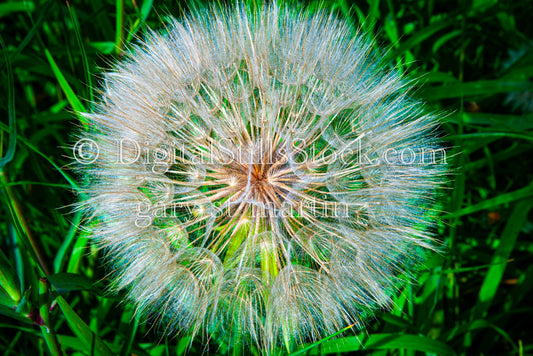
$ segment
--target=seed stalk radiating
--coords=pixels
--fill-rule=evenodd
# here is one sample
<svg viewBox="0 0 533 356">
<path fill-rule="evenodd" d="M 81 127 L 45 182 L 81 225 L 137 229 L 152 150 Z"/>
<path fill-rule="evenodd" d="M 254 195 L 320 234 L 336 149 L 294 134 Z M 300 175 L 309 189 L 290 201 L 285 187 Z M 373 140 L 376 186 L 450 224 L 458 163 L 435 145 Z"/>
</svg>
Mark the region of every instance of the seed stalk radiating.
<svg viewBox="0 0 533 356">
<path fill-rule="evenodd" d="M 267 354 L 282 344 L 288 347 L 319 339 L 352 324 L 360 328 L 374 309 L 391 307 L 393 294 L 402 287 L 423 257 L 423 250 L 433 249 L 431 229 L 435 222 L 434 200 L 444 180 L 445 154 L 436 135 L 437 116 L 427 110 L 423 103 L 411 97 L 411 84 L 381 60 L 371 39 L 332 15 L 293 10 L 276 4 L 253 10 L 244 7 L 204 10 L 167 26 L 165 33 L 151 32 L 111 72 L 105 73 L 101 99 L 85 117 L 90 125 L 79 137 L 95 143 L 90 145 L 94 160 L 80 163 L 88 198 L 80 204 L 88 212 L 93 239 L 104 251 L 110 268 L 111 291 L 124 291 L 143 318 L 156 320 L 165 333 L 207 334 L 223 343 L 259 348 Z"/>
</svg>

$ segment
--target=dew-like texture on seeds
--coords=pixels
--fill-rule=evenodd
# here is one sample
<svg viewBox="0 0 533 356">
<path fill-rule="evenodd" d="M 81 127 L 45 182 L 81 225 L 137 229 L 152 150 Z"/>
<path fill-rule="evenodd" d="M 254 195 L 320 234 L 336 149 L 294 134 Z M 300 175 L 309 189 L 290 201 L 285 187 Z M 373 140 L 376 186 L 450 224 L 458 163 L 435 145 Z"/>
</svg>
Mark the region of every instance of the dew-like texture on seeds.
<svg viewBox="0 0 533 356">
<path fill-rule="evenodd" d="M 80 137 L 94 140 L 99 150 L 96 161 L 79 167 L 85 178 L 87 199 L 81 203 L 89 214 L 93 239 L 104 251 L 111 274 L 111 291 L 124 291 L 143 318 L 156 320 L 164 332 L 202 334 L 225 340 L 241 339 L 240 345 L 254 345 L 264 350 L 316 340 L 352 324 L 360 328 L 374 309 L 391 307 L 391 297 L 403 286 L 432 242 L 430 231 L 435 219 L 434 200 L 443 179 L 445 153 L 436 139 L 436 116 L 409 95 L 411 85 L 383 63 L 369 38 L 330 14 L 310 14 L 273 5 L 254 12 L 244 8 L 203 12 L 168 25 L 164 33 L 152 32 L 111 71 L 105 74 L 101 101 L 96 104 L 93 113 L 84 115 L 90 124 Z"/>
</svg>

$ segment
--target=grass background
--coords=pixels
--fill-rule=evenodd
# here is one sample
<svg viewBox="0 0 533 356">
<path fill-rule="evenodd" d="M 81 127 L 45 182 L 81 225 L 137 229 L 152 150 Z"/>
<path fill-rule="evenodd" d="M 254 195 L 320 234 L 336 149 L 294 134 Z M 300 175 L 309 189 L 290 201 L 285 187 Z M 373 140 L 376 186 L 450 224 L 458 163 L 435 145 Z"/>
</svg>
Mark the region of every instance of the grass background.
<svg viewBox="0 0 533 356">
<path fill-rule="evenodd" d="M 304 348 L 296 354 L 443 355 L 533 355 L 533 291 L 533 221 L 532 217 L 533 195 L 533 2 L 525 0 L 338 0 L 334 1 L 302 1 L 306 6 L 329 9 L 375 35 L 379 46 L 388 48 L 387 57 L 418 82 L 418 93 L 433 106 L 450 112 L 441 125 L 449 146 L 448 161 L 456 168 L 446 198 L 439 233 L 445 253 L 430 257 L 416 285 L 405 288 L 396 300 L 398 308 L 391 312 L 380 312 L 364 332 L 343 331 L 340 336 Z M 80 124 L 76 112 L 87 110 L 99 87 L 98 73 L 119 57 L 126 43 L 147 26 L 157 28 L 169 13 L 179 18 L 192 2 L 139 0 L 17 1 L 0 2 L 0 30 L 2 46 L 0 57 L 0 115 L 1 161 L 0 190 L 0 350 L 6 355 L 183 355 L 191 339 L 169 339 L 133 317 L 133 307 L 120 303 L 120 298 L 104 295 L 103 269 L 84 232 L 77 228 L 81 215 L 71 213 L 69 205 L 76 201 L 77 185 L 70 170 L 72 134 Z M 188 353 L 224 354 L 226 348 L 193 340 Z"/>
</svg>

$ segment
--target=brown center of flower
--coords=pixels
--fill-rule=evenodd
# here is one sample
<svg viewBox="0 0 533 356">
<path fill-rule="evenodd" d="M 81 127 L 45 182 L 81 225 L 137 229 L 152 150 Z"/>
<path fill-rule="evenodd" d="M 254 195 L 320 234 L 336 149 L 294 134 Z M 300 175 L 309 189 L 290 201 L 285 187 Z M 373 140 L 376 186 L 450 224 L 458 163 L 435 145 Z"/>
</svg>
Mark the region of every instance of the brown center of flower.
<svg viewBox="0 0 533 356">
<path fill-rule="evenodd" d="M 292 185 L 296 182 L 297 178 L 284 160 L 272 161 L 264 158 L 263 162 L 259 162 L 245 163 L 234 161 L 227 165 L 223 168 L 224 174 L 228 176 L 226 187 L 232 200 L 261 206 L 268 210 L 279 209 L 288 198 L 288 194 Z"/>
</svg>

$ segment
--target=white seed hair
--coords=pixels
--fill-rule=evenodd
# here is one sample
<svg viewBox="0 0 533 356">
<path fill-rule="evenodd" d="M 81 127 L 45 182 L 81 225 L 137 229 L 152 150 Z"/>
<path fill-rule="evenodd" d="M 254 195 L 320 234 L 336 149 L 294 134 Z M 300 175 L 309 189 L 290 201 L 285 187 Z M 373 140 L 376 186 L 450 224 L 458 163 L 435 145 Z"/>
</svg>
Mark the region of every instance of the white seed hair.
<svg viewBox="0 0 533 356">
<path fill-rule="evenodd" d="M 161 32 L 151 31 L 104 78 L 101 99 L 85 117 L 89 124 L 79 138 L 95 140 L 99 155 L 92 164 L 79 164 L 88 198 L 80 203 L 89 216 L 87 225 L 95 242 L 103 249 L 111 274 L 111 292 L 124 291 L 143 318 L 156 320 L 166 334 L 201 334 L 246 347 L 254 347 L 268 354 L 280 346 L 289 348 L 330 335 L 351 324 L 360 329 L 375 309 L 392 307 L 392 298 L 410 279 L 426 250 L 434 248 L 432 229 L 435 224 L 435 198 L 444 181 L 445 155 L 437 137 L 437 118 L 423 103 L 411 97 L 412 85 L 382 61 L 372 40 L 332 14 L 304 12 L 275 4 L 252 10 L 244 6 L 199 11 L 180 21 L 174 20 Z"/>
</svg>

